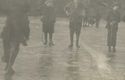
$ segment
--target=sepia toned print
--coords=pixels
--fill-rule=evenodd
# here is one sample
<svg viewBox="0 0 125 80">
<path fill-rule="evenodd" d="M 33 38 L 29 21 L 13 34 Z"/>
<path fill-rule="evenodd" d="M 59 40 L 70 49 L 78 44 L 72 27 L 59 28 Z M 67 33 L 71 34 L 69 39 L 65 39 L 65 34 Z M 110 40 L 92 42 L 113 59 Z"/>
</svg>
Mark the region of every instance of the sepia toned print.
<svg viewBox="0 0 125 80">
<path fill-rule="evenodd" d="M 125 55 L 124 56 L 125 50 L 125 40 L 124 36 L 125 28 L 125 5 L 124 7 L 125 1 L 123 0 L 0 0 L 0 80 L 125 80 L 125 63 L 124 59 Z"/>
</svg>

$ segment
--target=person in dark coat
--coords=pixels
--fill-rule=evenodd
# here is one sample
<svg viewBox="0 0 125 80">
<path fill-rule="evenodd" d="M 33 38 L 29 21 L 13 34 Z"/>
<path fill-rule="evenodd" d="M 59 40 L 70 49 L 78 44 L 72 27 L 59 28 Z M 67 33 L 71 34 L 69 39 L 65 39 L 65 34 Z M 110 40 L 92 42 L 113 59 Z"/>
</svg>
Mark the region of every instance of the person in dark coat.
<svg viewBox="0 0 125 80">
<path fill-rule="evenodd" d="M 83 20 L 83 16 L 82 13 L 83 7 L 82 2 L 81 4 L 79 0 L 73 0 L 72 2 L 65 7 L 65 10 L 67 14 L 70 18 L 69 26 L 70 34 L 70 43 L 69 47 L 72 48 L 73 46 L 73 42 L 74 34 L 76 34 L 76 47 L 79 48 L 80 48 L 79 43 L 79 39 L 81 31 L 82 24 Z"/>
<path fill-rule="evenodd" d="M 44 38 L 45 40 L 44 44 L 47 45 L 48 41 L 48 34 L 49 36 L 49 45 L 52 46 L 54 45 L 53 40 L 54 27 L 56 20 L 56 15 L 54 5 L 53 0 L 47 0 L 44 5 L 43 12 L 42 16 L 43 16 L 41 20 L 42 20 L 43 24 L 43 29 L 42 29 L 44 34 Z"/>
<path fill-rule="evenodd" d="M 118 30 L 118 25 L 120 21 L 120 17 L 119 6 L 118 5 L 114 5 L 113 8 L 109 13 L 107 19 L 107 25 L 106 26 L 108 34 L 107 37 L 107 44 L 109 52 L 111 52 L 111 48 L 113 48 L 113 52 L 117 51 L 116 50 L 115 46 L 116 47 L 117 34 Z"/>
<path fill-rule="evenodd" d="M 27 45 L 27 40 L 29 40 L 29 34 L 30 36 L 29 32 L 30 34 L 29 22 L 27 13 L 29 12 L 29 7 L 28 2 L 26 3 L 27 2 L 21 3 L 23 4 L 17 2 L 17 4 L 15 1 L 11 3 L 9 3 L 9 5 L 6 15 L 7 13 L 7 18 L 5 27 L 3 29 L 2 33 L 1 33 L 3 41 L 4 55 L 2 58 L 2 61 L 6 63 L 7 64 L 5 68 L 6 71 L 7 69 L 7 74 L 10 74 L 8 73 L 13 74 L 14 72 L 14 71 L 12 67 L 15 61 L 17 54 L 18 56 L 19 48 L 21 47 L 19 47 L 21 43 L 25 46 Z"/>
</svg>

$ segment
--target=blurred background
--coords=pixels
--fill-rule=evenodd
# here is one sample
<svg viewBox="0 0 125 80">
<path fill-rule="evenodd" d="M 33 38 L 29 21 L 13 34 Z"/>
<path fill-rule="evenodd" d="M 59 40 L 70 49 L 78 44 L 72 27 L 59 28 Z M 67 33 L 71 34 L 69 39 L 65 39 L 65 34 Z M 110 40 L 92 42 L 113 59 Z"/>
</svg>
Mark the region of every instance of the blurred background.
<svg viewBox="0 0 125 80">
<path fill-rule="evenodd" d="M 102 14 L 101 15 L 105 16 L 105 15 L 108 10 L 107 11 L 108 8 L 103 6 L 103 5 L 100 4 L 100 2 L 108 4 L 109 6 L 114 2 L 112 1 L 116 1 L 116 0 L 82 0 L 84 5 L 87 6 L 89 5 L 90 8 L 94 8 L 97 10 L 95 10 L 91 13 L 95 14 L 93 13 L 98 11 Z M 42 11 L 42 6 L 45 1 L 46 0 L 16 0 L 16 1 L 23 2 L 28 1 L 28 2 L 30 5 L 31 9 L 29 14 L 33 16 L 39 16 Z M 72 0 L 54 0 L 55 5 L 57 14 L 58 16 L 62 17 L 66 16 L 64 11 L 64 7 Z M 8 5 L 9 3 L 10 5 L 10 2 L 14 3 L 16 2 L 13 0 L 0 0 L 0 14 L 3 15 L 4 13 L 3 14 L 3 9 L 6 9 Z M 124 3 L 125 5 L 125 0 L 117 0 L 118 3 L 120 4 L 121 8 L 121 12 L 124 16 L 125 11 L 125 7 Z"/>
</svg>

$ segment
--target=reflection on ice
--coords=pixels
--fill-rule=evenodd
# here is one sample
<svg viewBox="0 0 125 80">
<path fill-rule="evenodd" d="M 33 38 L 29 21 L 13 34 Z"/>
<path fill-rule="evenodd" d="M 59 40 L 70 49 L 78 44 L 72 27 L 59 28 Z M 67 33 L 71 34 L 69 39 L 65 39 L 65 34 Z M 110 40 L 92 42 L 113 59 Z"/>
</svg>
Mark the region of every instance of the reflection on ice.
<svg viewBox="0 0 125 80">
<path fill-rule="evenodd" d="M 79 67 L 79 55 L 77 51 L 75 51 L 70 54 L 69 55 L 67 63 L 69 66 L 67 66 L 67 80 L 80 80 L 80 76 Z"/>
<path fill-rule="evenodd" d="M 39 63 L 40 65 L 40 72 L 39 72 L 41 80 L 50 80 L 52 72 L 53 60 L 52 54 L 51 50 L 44 49 L 46 50 L 42 51 L 44 52 L 40 59 Z"/>
</svg>

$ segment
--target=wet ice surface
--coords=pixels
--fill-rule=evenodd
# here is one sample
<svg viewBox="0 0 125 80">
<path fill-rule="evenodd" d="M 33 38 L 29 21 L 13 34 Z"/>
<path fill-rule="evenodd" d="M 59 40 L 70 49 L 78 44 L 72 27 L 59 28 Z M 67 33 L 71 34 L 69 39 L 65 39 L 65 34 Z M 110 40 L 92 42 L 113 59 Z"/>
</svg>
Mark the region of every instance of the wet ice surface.
<svg viewBox="0 0 125 80">
<path fill-rule="evenodd" d="M 42 31 L 42 26 L 41 28 L 42 23 L 41 23 L 39 18 L 35 18 L 33 17 L 31 18 L 30 19 L 31 35 L 30 40 L 27 47 L 25 47 L 21 46 L 21 49 L 15 63 L 14 68 L 16 70 L 16 74 L 13 76 L 12 80 L 63 80 L 125 80 L 125 63 L 124 59 L 125 55 L 125 39 L 123 34 L 125 30 L 124 27 L 124 23 L 121 23 L 121 26 L 119 27 L 118 38 L 117 52 L 113 54 L 115 55 L 110 57 L 109 58 L 109 54 L 112 54 L 107 52 L 106 41 L 106 30 L 104 27 L 104 22 L 102 22 L 100 28 L 98 29 L 94 28 L 94 27 L 82 29 L 82 32 L 80 42 L 81 48 L 79 49 L 73 48 L 72 50 L 67 47 L 69 44 L 69 30 L 67 21 L 64 20 L 66 19 L 58 19 L 55 28 L 55 33 L 54 38 L 55 46 L 51 47 L 42 45 L 42 35 L 41 37 Z M 4 66 L 5 64 L 0 61 L 0 80 L 4 80 Z M 2 56 L 3 52 L 2 47 L 2 43 L 0 39 L 0 56 Z M 2 30 L 1 29 L 4 24 L 4 19 L 3 21 L 1 17 L 0 21 L 1 27 L 0 26 L 0 31 Z"/>
</svg>

